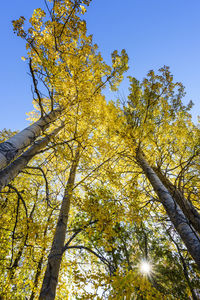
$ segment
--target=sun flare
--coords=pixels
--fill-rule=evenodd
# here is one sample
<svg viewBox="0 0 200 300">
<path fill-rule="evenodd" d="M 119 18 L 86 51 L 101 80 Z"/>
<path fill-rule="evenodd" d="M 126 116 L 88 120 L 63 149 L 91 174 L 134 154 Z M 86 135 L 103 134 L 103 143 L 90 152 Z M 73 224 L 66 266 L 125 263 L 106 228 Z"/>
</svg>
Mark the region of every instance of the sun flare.
<svg viewBox="0 0 200 300">
<path fill-rule="evenodd" d="M 145 275 L 147 275 L 151 273 L 152 269 L 152 268 L 151 264 L 147 261 L 142 261 L 140 265 L 140 272 Z"/>
</svg>

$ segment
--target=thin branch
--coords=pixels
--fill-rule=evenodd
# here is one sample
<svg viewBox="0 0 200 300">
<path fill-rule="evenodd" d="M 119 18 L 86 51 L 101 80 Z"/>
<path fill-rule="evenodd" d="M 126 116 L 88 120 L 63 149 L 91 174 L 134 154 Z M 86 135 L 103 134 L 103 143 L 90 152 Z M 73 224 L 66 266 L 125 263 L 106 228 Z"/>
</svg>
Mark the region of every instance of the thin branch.
<svg viewBox="0 0 200 300">
<path fill-rule="evenodd" d="M 11 254 L 12 252 L 11 256 L 10 267 L 12 264 L 14 253 L 14 245 L 15 231 L 17 226 L 18 218 L 19 211 L 20 199 L 18 195 L 17 205 L 16 214 L 14 227 L 12 233 L 12 247 Z"/>
<path fill-rule="evenodd" d="M 69 246 L 65 247 L 64 245 L 63 252 L 69 249 L 73 249 L 86 250 L 91 253 L 95 255 L 97 257 L 105 264 L 108 266 L 110 265 L 110 262 L 105 258 L 101 256 L 93 250 L 86 246 L 80 245 L 79 246 L 73 245 L 74 246 Z"/>
<path fill-rule="evenodd" d="M 95 223 L 99 220 L 95 220 L 95 221 L 88 222 L 90 223 L 81 228 L 77 229 L 69 239 L 65 245 L 64 248 L 68 248 L 68 247 L 71 242 L 79 233 L 85 229 L 90 225 L 96 224 Z M 63 251 L 65 251 L 64 249 Z"/>
<path fill-rule="evenodd" d="M 32 67 L 32 60 L 30 57 L 29 62 L 29 66 L 33 81 L 35 92 L 38 98 L 38 102 L 40 109 L 41 113 L 41 117 L 43 117 L 44 113 L 44 109 L 42 105 L 42 100 L 38 89 L 37 86 L 38 83 L 35 77 L 34 71 Z"/>
<path fill-rule="evenodd" d="M 39 170 L 42 174 L 45 181 L 46 198 L 47 204 L 50 205 L 49 192 L 49 188 L 48 181 L 46 175 L 44 171 L 41 167 L 27 166 L 26 165 L 26 169 L 28 169 Z"/>
<path fill-rule="evenodd" d="M 9 184 L 7 186 L 15 191 L 18 196 L 19 200 L 21 200 L 25 210 L 26 217 L 28 220 L 28 213 L 27 209 L 26 204 L 21 194 L 17 189 L 17 187 L 16 189 L 13 185 Z"/>
</svg>

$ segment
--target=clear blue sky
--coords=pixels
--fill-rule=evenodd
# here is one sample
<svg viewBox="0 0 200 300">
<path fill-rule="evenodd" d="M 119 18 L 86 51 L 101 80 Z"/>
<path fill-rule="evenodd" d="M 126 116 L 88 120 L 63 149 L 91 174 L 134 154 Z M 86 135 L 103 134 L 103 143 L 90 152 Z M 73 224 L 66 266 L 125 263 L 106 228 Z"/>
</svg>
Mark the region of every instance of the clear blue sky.
<svg viewBox="0 0 200 300">
<path fill-rule="evenodd" d="M 200 112 L 200 9 L 200 0 L 97 0 L 93 0 L 85 16 L 88 26 L 88 32 L 93 35 L 95 43 L 98 44 L 105 60 L 109 60 L 110 54 L 113 50 L 125 48 L 130 58 L 130 68 L 127 75 L 132 75 L 140 79 L 144 77 L 149 69 L 157 69 L 164 65 L 169 65 L 176 80 L 182 82 L 186 88 L 187 94 L 185 100 L 187 103 L 191 98 L 195 104 L 193 111 L 194 121 Z M 27 19 L 31 16 L 33 9 L 44 5 L 42 0 L 26 1 L 28 0 L 12 0 L 8 1 L 2 1 L 1 5 L 0 22 L 1 33 L 0 64 L 1 69 L 0 76 L 0 128 L 22 129 L 28 124 L 26 120 L 26 113 L 32 109 L 31 81 L 27 73 L 28 69 L 26 63 L 21 60 L 21 56 L 25 55 L 25 46 L 23 41 L 13 34 L 11 21 L 21 16 L 25 16 Z M 126 80 L 122 85 L 120 89 L 121 94 L 127 95 L 128 84 Z"/>
</svg>

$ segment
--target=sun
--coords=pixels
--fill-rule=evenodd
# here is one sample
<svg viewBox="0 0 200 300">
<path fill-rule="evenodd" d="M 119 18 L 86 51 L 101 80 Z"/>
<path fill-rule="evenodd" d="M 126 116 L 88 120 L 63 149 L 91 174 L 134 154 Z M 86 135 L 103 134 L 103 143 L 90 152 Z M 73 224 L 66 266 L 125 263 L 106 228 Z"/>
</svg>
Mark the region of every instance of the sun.
<svg viewBox="0 0 200 300">
<path fill-rule="evenodd" d="M 152 269 L 152 268 L 151 264 L 147 261 L 143 260 L 140 264 L 140 272 L 145 275 L 149 275 L 151 273 Z"/>
</svg>

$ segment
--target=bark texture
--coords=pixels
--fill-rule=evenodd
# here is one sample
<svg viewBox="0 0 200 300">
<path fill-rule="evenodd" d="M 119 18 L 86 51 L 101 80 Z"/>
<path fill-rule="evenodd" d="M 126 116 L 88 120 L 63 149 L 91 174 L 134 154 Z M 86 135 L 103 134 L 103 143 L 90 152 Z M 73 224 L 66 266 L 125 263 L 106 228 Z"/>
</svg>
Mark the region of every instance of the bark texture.
<svg viewBox="0 0 200 300">
<path fill-rule="evenodd" d="M 185 215 L 176 202 L 172 197 L 169 191 L 163 184 L 155 172 L 145 159 L 141 152 L 137 150 L 136 158 L 138 163 L 144 172 L 146 176 L 150 182 L 154 190 L 158 196 L 165 209 L 167 214 L 179 235 L 186 246 L 191 256 L 192 256 L 198 267 L 200 270 L 200 238 L 193 228 Z"/>
<path fill-rule="evenodd" d="M 25 148 L 32 144 L 38 136 L 40 136 L 41 132 L 48 128 L 51 123 L 61 114 L 61 110 L 54 110 L 47 115 L 39 119 L 38 121 L 33 124 L 29 126 L 6 141 L 0 144 L 0 170 L 1 170 L 10 164 L 10 162 L 16 158 L 19 154 L 25 150 Z"/>
<path fill-rule="evenodd" d="M 67 225 L 70 207 L 70 203 L 72 195 L 75 179 L 76 171 L 79 159 L 79 151 L 77 151 L 73 162 L 70 171 L 68 181 L 66 185 L 59 216 L 54 237 L 52 245 L 48 259 L 47 266 L 40 294 L 39 300 L 51 300 L 55 299 L 57 283 L 58 283 L 59 272 L 61 263 L 65 239 L 66 235 Z"/>
<path fill-rule="evenodd" d="M 171 182 L 167 177 L 162 174 L 161 170 L 154 168 L 155 171 L 159 178 L 165 186 L 169 191 L 174 200 L 175 200 L 182 210 L 185 215 L 188 219 L 194 228 L 199 234 L 200 232 L 200 215 L 196 208 L 195 208 L 191 202 L 186 199 L 181 191 L 174 185 Z"/>
<path fill-rule="evenodd" d="M 26 151 L 8 166 L 0 172 L 0 191 L 7 185 L 18 175 L 21 170 L 26 167 L 30 160 L 40 151 L 45 148 L 49 142 L 51 138 L 56 136 L 58 133 L 63 127 L 63 126 L 56 128 L 51 134 L 38 141 L 37 141 Z"/>
</svg>

